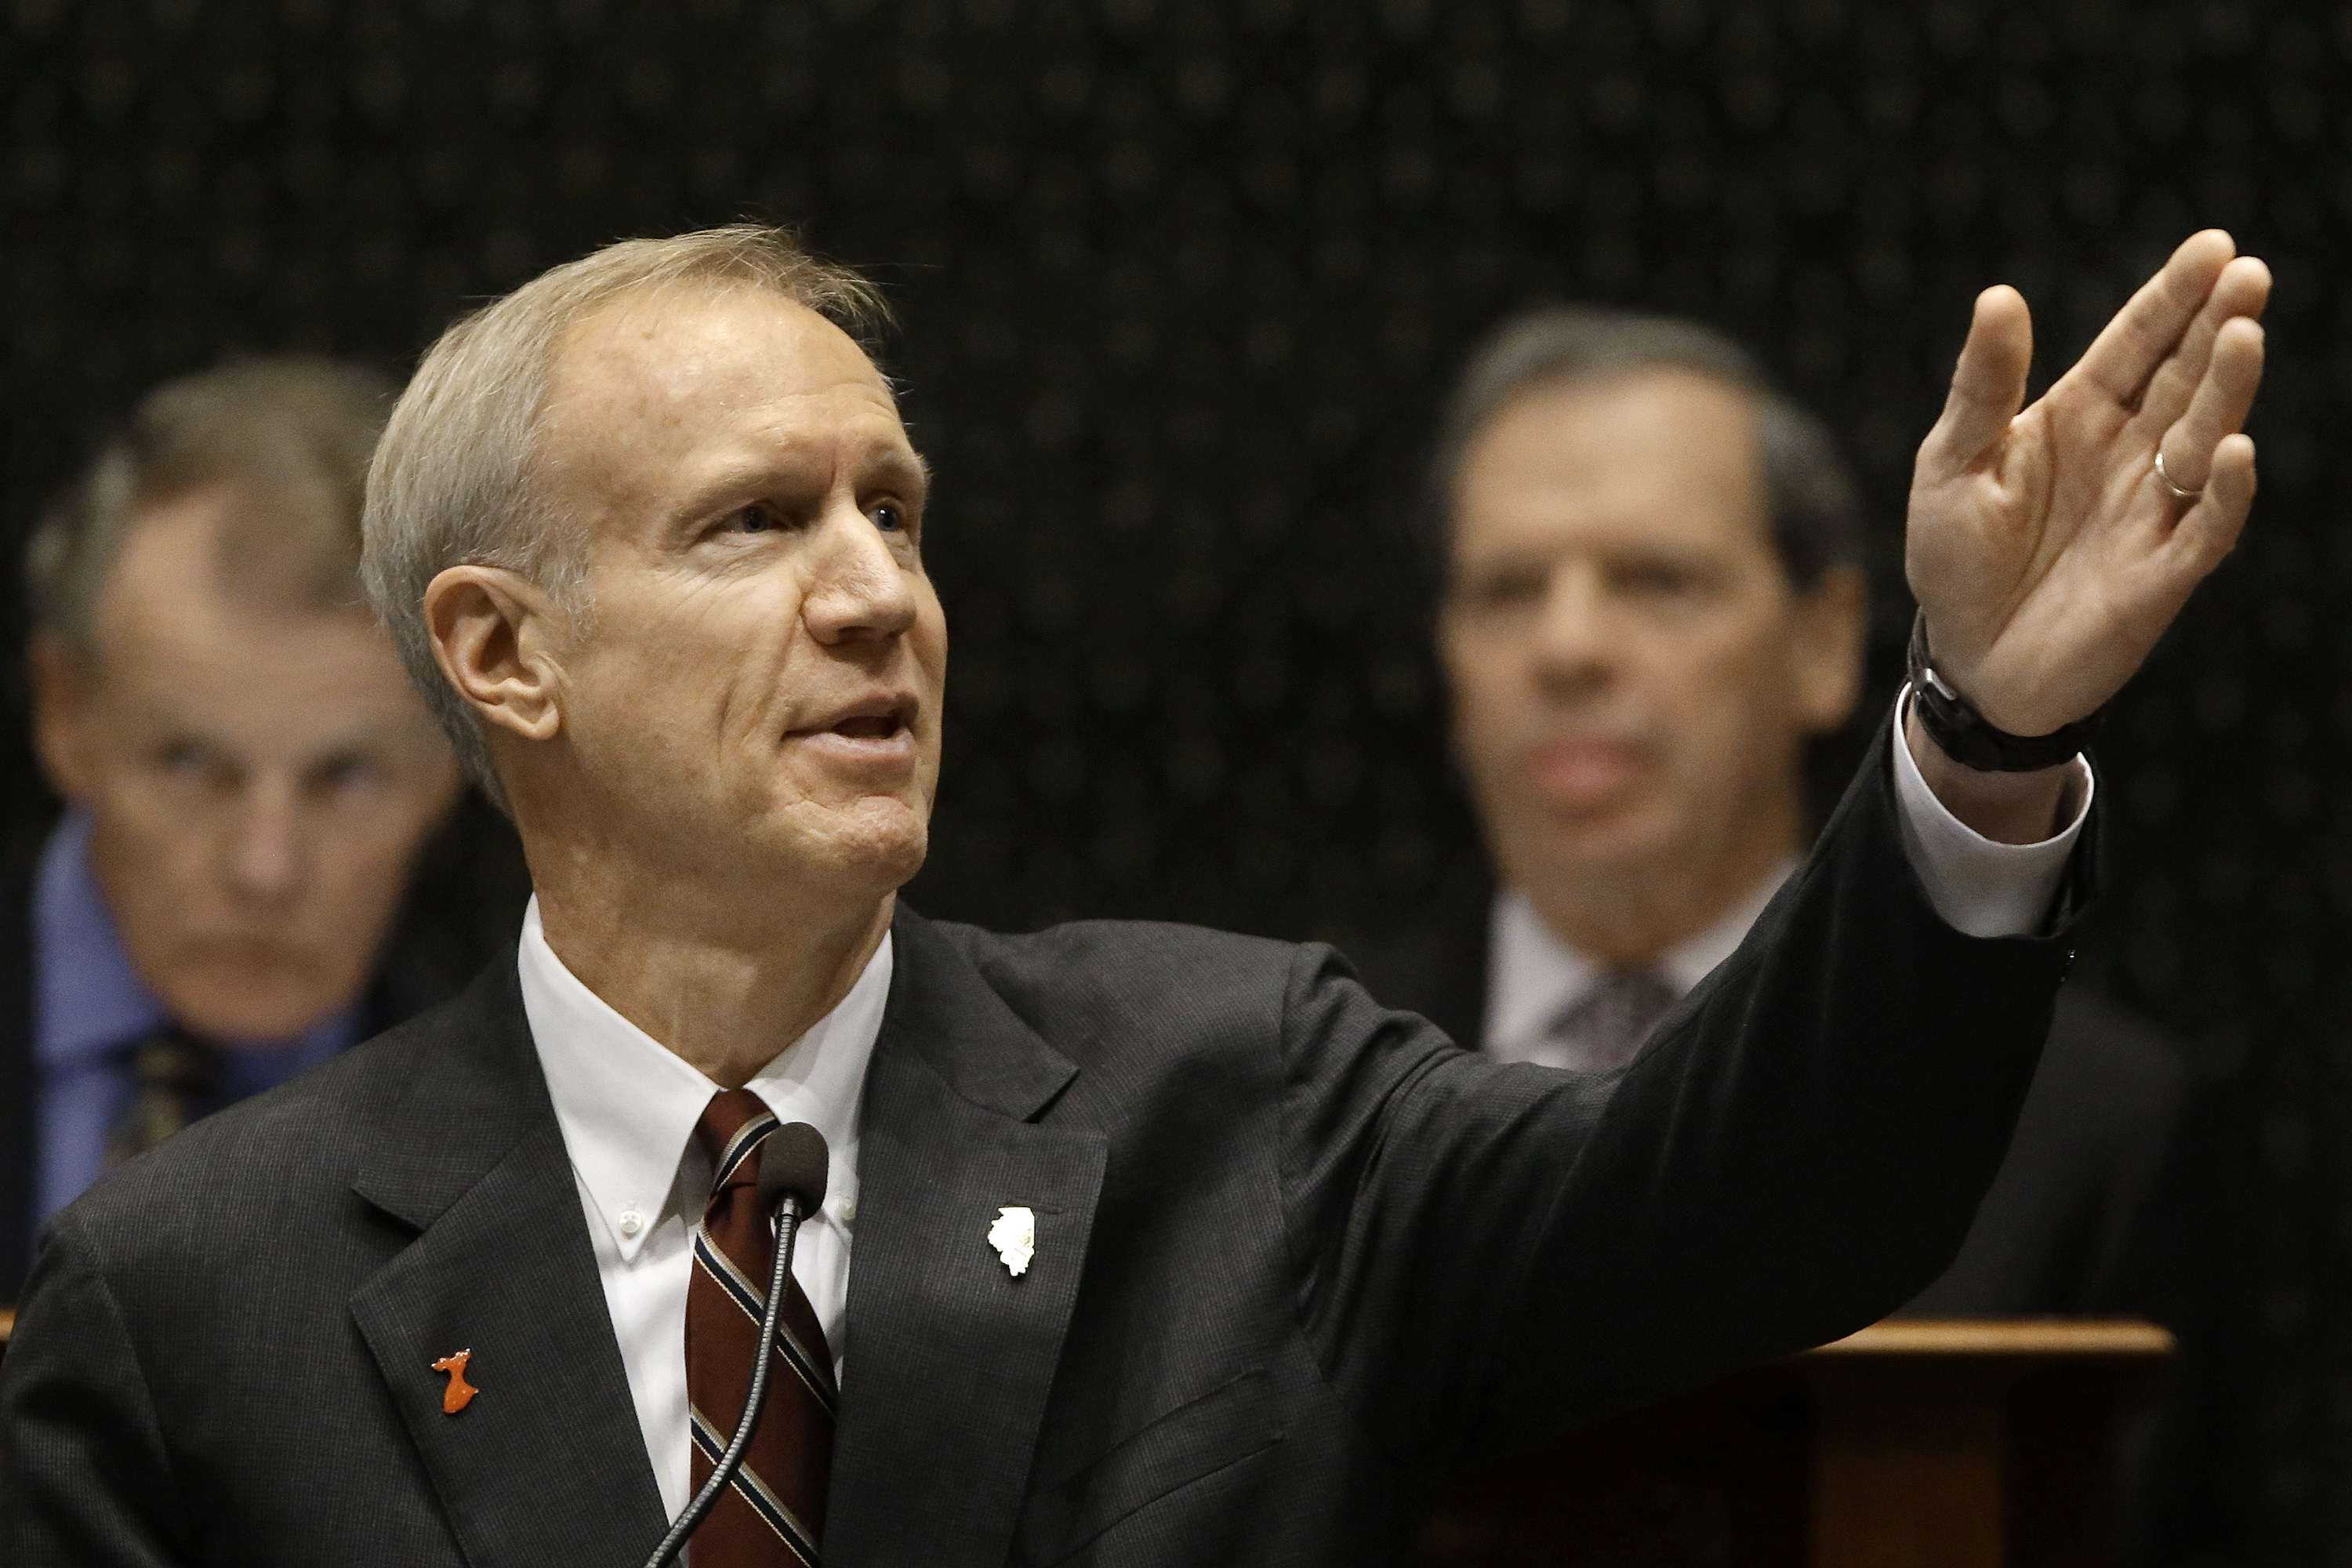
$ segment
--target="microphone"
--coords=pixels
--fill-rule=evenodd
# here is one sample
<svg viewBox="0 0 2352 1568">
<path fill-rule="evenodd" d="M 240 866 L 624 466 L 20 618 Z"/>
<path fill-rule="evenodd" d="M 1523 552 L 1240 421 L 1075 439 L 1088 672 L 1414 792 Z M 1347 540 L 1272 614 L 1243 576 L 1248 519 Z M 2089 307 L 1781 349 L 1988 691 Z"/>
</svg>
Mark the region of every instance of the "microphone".
<svg viewBox="0 0 2352 1568">
<path fill-rule="evenodd" d="M 798 1196 L 800 1218 L 815 1212 L 822 1206 L 829 1181 L 829 1151 L 824 1136 L 807 1122 L 795 1122 L 780 1127 L 762 1141 L 760 1152 L 761 1168 L 757 1189 L 761 1205 L 781 1215 L 781 1204 L 787 1195 Z"/>
<path fill-rule="evenodd" d="M 740 1468 L 764 1405 L 797 1231 L 800 1222 L 821 1206 L 829 1179 L 829 1150 L 822 1134 L 804 1121 L 781 1126 L 761 1142 L 758 1201 L 773 1213 L 776 1227 L 774 1256 L 760 1333 L 761 1354 L 757 1357 L 742 1415 L 725 1450 L 705 1482 L 669 1528 L 645 1567 L 664 1568 L 672 1562 Z"/>
</svg>

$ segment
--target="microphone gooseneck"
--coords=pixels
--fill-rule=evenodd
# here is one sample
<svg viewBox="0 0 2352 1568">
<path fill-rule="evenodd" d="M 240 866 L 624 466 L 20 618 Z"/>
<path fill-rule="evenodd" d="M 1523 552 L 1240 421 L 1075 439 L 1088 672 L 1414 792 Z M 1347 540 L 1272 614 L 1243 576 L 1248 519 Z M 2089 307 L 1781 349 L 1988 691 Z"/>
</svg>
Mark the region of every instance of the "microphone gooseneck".
<svg viewBox="0 0 2352 1568">
<path fill-rule="evenodd" d="M 805 1122 L 789 1123 L 766 1136 L 761 1151 L 760 1200 L 772 1206 L 777 1231 L 773 1259 L 761 1326 L 758 1354 L 741 1417 L 726 1448 L 704 1483 L 672 1524 L 646 1563 L 646 1568 L 667 1568 L 740 1468 L 765 1402 L 798 1226 L 804 1217 L 821 1206 L 829 1173 L 829 1155 L 824 1137 Z"/>
</svg>

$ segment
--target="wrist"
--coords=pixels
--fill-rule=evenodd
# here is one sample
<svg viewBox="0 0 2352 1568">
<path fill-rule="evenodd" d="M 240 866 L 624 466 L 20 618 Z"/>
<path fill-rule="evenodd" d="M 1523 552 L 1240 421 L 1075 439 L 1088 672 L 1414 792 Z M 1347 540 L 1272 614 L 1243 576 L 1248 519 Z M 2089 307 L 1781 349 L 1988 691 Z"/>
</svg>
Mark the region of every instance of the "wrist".
<svg viewBox="0 0 2352 1568">
<path fill-rule="evenodd" d="M 1937 668 L 1928 640 L 1925 607 L 1916 613 L 1906 658 L 1913 708 L 1926 733 L 1944 754 L 1969 769 L 1989 773 L 2034 773 L 2066 764 L 2086 749 L 2104 719 L 2104 708 L 2042 732 L 2011 732 L 1992 721 Z"/>
<path fill-rule="evenodd" d="M 1944 807 L 1970 830 L 1993 842 L 2016 845 L 2041 843 L 2061 831 L 2080 808 L 2079 782 L 2082 774 L 2072 759 L 2029 772 L 1980 770 L 1954 759 L 1938 745 L 1921 721 L 1916 700 L 1905 703 L 1902 743 L 1907 745 L 1925 782 Z"/>
</svg>

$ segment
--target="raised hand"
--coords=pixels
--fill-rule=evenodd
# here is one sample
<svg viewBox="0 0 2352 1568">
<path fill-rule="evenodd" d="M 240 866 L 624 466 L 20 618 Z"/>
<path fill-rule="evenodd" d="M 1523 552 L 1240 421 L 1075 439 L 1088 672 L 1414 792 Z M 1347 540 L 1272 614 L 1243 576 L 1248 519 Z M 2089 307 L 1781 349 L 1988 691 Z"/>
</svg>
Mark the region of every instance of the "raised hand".
<svg viewBox="0 0 2352 1568">
<path fill-rule="evenodd" d="M 2096 710 L 2129 679 L 2198 584 L 2234 545 L 2255 494 L 2254 444 L 2240 430 L 2261 378 L 2269 271 L 2257 258 L 2236 258 L 2230 236 L 2210 229 L 2187 239 L 2043 397 L 2021 411 L 2032 353 L 2032 321 L 2022 297 L 2004 285 L 1980 294 L 1943 414 L 1919 449 L 1909 505 L 1906 573 L 1925 614 L 1937 672 L 1997 727 L 2020 735 L 2043 735 Z"/>
</svg>

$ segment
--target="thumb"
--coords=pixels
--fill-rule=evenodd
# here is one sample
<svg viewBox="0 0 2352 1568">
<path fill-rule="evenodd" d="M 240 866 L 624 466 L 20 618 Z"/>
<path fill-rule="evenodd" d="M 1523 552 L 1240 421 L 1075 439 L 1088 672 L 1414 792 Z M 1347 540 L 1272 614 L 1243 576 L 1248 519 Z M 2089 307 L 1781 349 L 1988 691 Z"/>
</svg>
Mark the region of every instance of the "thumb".
<svg viewBox="0 0 2352 1568">
<path fill-rule="evenodd" d="M 2031 314 L 2022 297 L 2012 287 L 1998 285 L 1983 291 L 1976 300 L 1970 329 L 1959 354 L 1944 411 L 1920 448 L 1919 460 L 1923 473 L 1937 477 L 1968 469 L 2003 437 L 2023 404 L 2032 348 Z"/>
</svg>

